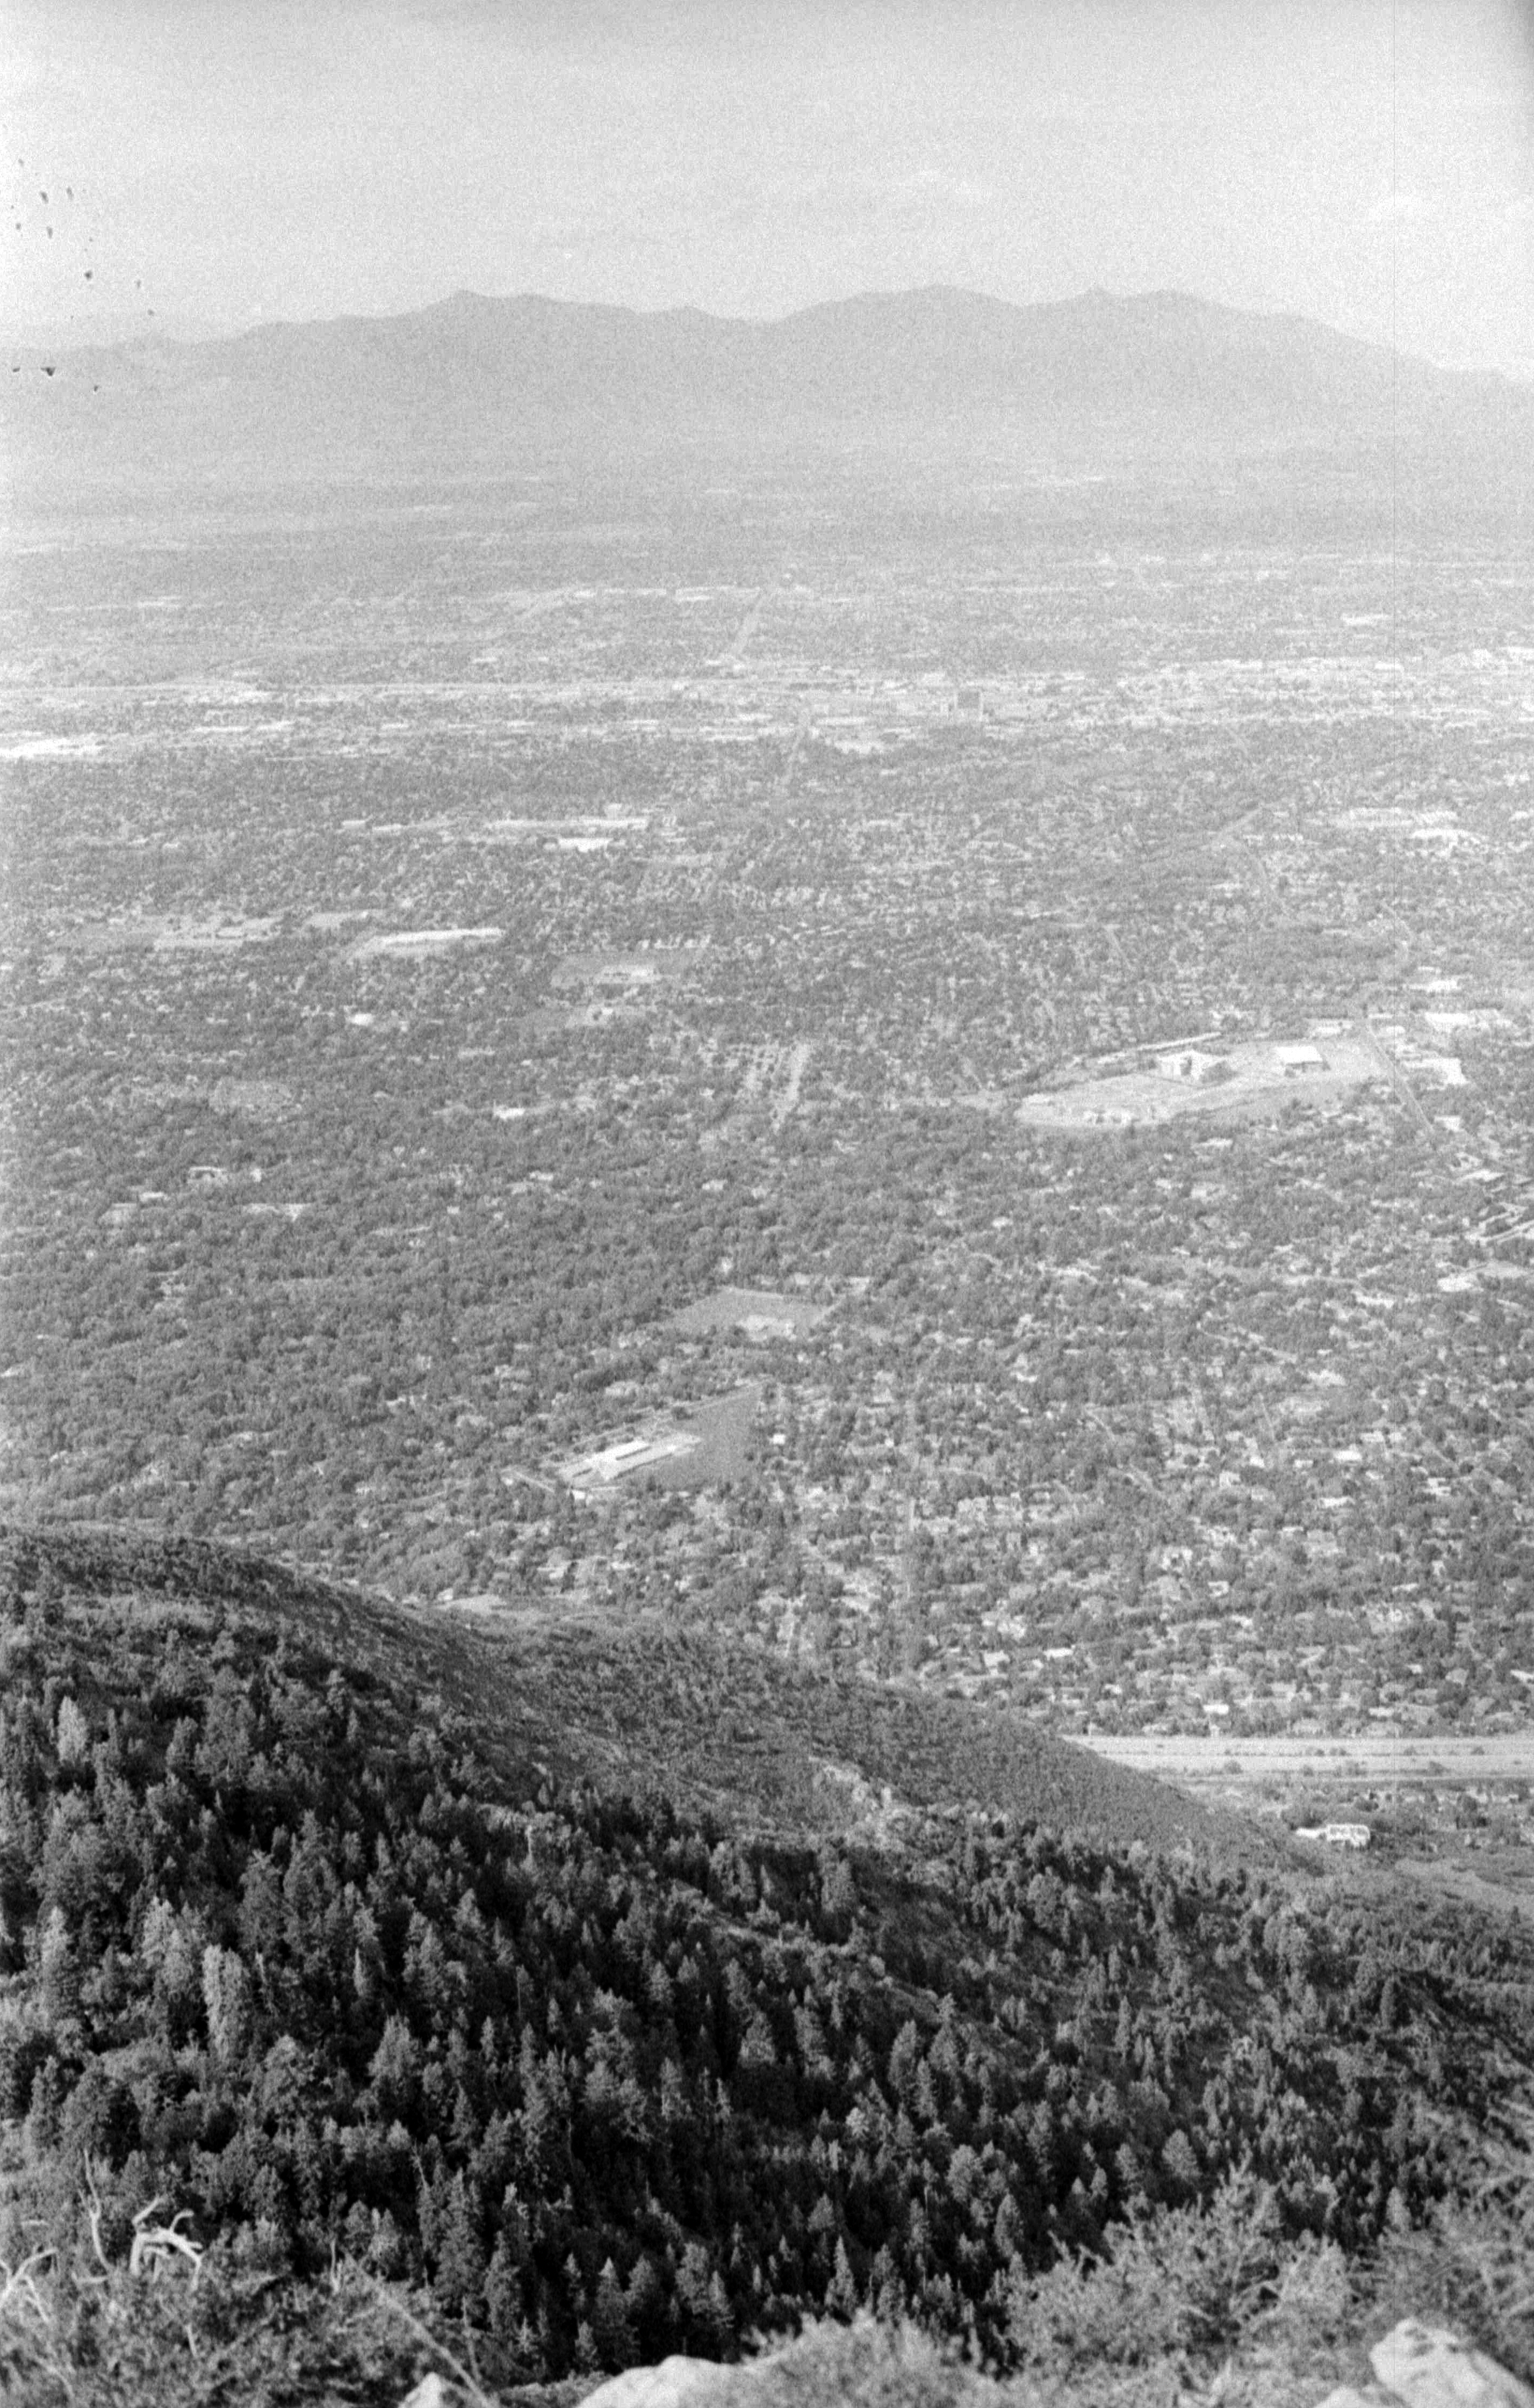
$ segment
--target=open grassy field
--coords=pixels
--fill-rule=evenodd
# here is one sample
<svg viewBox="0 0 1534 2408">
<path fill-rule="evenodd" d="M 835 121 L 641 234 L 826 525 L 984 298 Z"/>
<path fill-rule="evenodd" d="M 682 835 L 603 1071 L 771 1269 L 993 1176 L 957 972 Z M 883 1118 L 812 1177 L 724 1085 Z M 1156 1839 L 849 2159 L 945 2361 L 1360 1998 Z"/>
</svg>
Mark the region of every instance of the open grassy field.
<svg viewBox="0 0 1534 2408">
<path fill-rule="evenodd" d="M 1016 1114 L 1022 1125 L 1036 1128 L 1104 1129 L 1160 1123 L 1190 1114 L 1223 1120 L 1271 1106 L 1283 1096 L 1315 1105 L 1333 1103 L 1354 1093 L 1366 1081 L 1384 1075 L 1375 1053 L 1360 1036 L 1327 1037 L 1320 1048 L 1322 1065 L 1297 1073 L 1286 1068 L 1279 1042 L 1243 1042 L 1219 1051 L 1226 1075 L 1205 1082 L 1166 1075 L 1157 1069 L 1137 1069 L 1077 1081 L 1025 1098 Z"/>
<path fill-rule="evenodd" d="M 703 1400 L 671 1417 L 651 1417 L 643 1428 L 569 1458 L 555 1468 L 578 1496 L 598 1498 L 624 1484 L 652 1479 L 666 1486 L 696 1489 L 738 1478 L 745 1466 L 750 1435 L 760 1407 L 761 1390 L 756 1383 Z"/>
<path fill-rule="evenodd" d="M 719 1329 L 738 1329 L 749 1337 L 795 1336 L 814 1327 L 826 1317 L 828 1307 L 781 1292 L 727 1286 L 676 1313 L 672 1325 L 681 1335 L 694 1336 Z"/>
</svg>

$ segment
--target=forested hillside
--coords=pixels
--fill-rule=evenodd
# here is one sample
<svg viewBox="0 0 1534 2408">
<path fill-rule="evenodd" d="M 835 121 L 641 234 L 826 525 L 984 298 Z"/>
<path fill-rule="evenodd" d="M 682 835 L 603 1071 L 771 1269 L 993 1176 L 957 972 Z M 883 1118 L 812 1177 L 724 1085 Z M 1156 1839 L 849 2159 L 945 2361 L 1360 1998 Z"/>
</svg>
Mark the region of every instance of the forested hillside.
<svg viewBox="0 0 1534 2408">
<path fill-rule="evenodd" d="M 1283 2224 L 1358 2249 L 1495 2164 L 1534 2087 L 1530 1945 L 1515 1928 L 1369 1904 L 1340 1887 L 1312 1889 L 1012 1814 L 914 1812 L 867 1845 L 743 1811 L 734 1821 L 566 1777 L 509 1733 L 513 1699 L 482 1684 L 477 1712 L 412 1678 L 402 1615 L 368 1636 L 370 1607 L 203 1550 L 203 1581 L 133 1548 L 11 1534 L 0 1598 L 0 2255 L 15 2263 L 43 2229 L 66 2237 L 93 2183 L 109 2255 L 153 2196 L 245 2269 L 318 2275 L 342 2258 L 418 2285 L 524 2379 L 689 2350 L 726 2356 L 746 2337 L 869 2305 L 974 2341 L 1004 2363 L 1017 2285 L 1065 2252 L 1097 2253 L 1126 2212 L 1206 2198 L 1239 2167 L 1271 2187 Z"/>
<path fill-rule="evenodd" d="M 1011 1813 L 1167 1849 L 1191 1845 L 1224 1861 L 1267 1861 L 1277 1844 L 1269 1828 L 1209 1808 L 1055 1737 L 1004 1707 L 864 1680 L 800 1662 L 681 1612 L 582 1610 L 568 1599 L 505 1613 L 411 1611 L 238 1547 L 91 1524 L 52 1526 L 44 1541 L 0 1526 L 0 1543 L 24 1581 L 44 1564 L 66 1585 L 96 1597 L 165 1596 L 293 1619 L 336 1660 L 368 1665 L 404 1697 L 430 1693 L 475 1717 L 479 1742 L 503 1781 L 593 1779 L 603 1790 L 662 1795 L 698 1813 L 832 1834 L 884 1829 L 915 1807 L 951 1806 Z"/>
</svg>

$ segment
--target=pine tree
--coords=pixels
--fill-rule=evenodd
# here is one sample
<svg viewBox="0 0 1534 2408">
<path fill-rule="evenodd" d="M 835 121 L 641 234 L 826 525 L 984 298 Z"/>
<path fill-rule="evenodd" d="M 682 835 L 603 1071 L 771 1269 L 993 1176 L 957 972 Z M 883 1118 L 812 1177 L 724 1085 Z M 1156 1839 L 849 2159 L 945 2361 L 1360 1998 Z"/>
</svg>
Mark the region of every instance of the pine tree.
<svg viewBox="0 0 1534 2408">
<path fill-rule="evenodd" d="M 239 1956 L 211 1943 L 202 1953 L 202 1985 L 210 2048 L 217 2058 L 229 2067 L 237 2063 L 247 2046 L 251 2032 L 251 2004 L 249 1978 Z"/>
<path fill-rule="evenodd" d="M 600 2271 L 591 2314 L 591 2323 L 600 2363 L 608 2372 L 619 2372 L 635 2362 L 637 2352 L 628 2307 L 613 2259 L 609 2255 Z"/>
<path fill-rule="evenodd" d="M 860 2303 L 858 2287 L 844 2237 L 839 2235 L 836 2245 L 833 2274 L 825 2294 L 825 2306 L 828 2313 L 841 2320 L 850 2322 L 856 2314 Z"/>
<path fill-rule="evenodd" d="M 437 2264 L 433 2278 L 433 2294 L 445 2312 L 454 2315 L 480 2303 L 486 2269 L 485 2256 L 474 2202 L 470 2199 L 462 2170 L 436 2192 Z"/>
</svg>

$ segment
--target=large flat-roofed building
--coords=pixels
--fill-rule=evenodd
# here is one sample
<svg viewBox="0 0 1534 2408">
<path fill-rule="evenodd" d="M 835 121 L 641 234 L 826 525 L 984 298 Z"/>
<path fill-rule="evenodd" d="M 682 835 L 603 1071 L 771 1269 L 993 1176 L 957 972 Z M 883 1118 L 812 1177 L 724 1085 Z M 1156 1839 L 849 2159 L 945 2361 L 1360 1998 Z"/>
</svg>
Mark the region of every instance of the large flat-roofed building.
<svg viewBox="0 0 1534 2408">
<path fill-rule="evenodd" d="M 1158 1054 L 1155 1065 L 1158 1076 L 1202 1084 L 1229 1075 L 1229 1066 L 1224 1058 L 1196 1048 L 1183 1048 Z"/>
</svg>

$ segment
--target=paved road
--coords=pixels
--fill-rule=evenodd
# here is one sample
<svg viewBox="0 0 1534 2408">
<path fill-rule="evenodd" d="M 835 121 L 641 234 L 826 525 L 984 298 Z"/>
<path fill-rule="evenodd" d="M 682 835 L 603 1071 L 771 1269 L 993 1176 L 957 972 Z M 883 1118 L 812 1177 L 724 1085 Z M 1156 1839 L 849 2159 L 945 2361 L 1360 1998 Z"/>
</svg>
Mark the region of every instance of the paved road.
<svg viewBox="0 0 1534 2408">
<path fill-rule="evenodd" d="M 1351 1738 L 1245 1738 L 1160 1736 L 1092 1736 L 1077 1742 L 1131 1768 L 1176 1779 L 1226 1781 L 1234 1778 L 1352 1772 L 1383 1781 L 1441 1778 L 1457 1781 L 1534 1779 L 1534 1729 L 1473 1738 L 1369 1733 Z"/>
<path fill-rule="evenodd" d="M 1382 1072 L 1409 1111 L 1420 1130 L 1431 1145 L 1438 1145 L 1439 1134 L 1430 1122 L 1401 1068 L 1385 1052 L 1366 1016 L 1359 1016 L 1355 1021 L 1355 1031 L 1369 1047 Z"/>
</svg>

